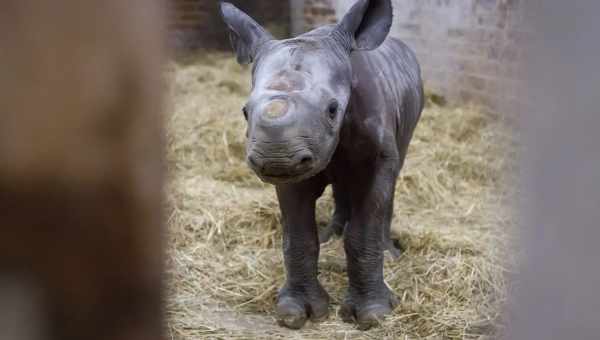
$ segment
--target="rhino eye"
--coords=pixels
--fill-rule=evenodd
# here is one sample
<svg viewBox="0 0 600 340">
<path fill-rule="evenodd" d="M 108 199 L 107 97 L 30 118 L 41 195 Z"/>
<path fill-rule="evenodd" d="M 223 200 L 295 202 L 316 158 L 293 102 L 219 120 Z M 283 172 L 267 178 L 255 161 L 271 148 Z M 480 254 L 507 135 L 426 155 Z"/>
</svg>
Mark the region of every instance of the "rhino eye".
<svg viewBox="0 0 600 340">
<path fill-rule="evenodd" d="M 242 109 L 243 114 L 246 121 L 248 120 L 248 115 L 246 106 L 245 105 Z"/>
<path fill-rule="evenodd" d="M 334 100 L 329 104 L 328 111 L 329 117 L 332 121 L 333 120 L 337 117 L 336 116 L 338 109 L 338 102 L 335 100 Z"/>
</svg>

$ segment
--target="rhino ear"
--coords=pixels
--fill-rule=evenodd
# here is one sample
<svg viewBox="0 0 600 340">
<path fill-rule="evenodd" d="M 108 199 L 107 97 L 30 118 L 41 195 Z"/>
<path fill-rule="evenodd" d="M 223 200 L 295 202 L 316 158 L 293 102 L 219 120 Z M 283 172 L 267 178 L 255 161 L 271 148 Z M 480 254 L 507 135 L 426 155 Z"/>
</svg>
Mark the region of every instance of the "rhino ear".
<svg viewBox="0 0 600 340">
<path fill-rule="evenodd" d="M 391 28 L 393 16 L 391 0 L 358 0 L 343 18 L 338 25 L 339 28 L 350 35 L 352 39 L 352 50 L 371 50 L 377 48 L 386 38 Z"/>
<path fill-rule="evenodd" d="M 245 13 L 229 3 L 221 1 L 220 6 L 221 15 L 229 30 L 229 36 L 231 44 L 237 55 L 237 61 L 241 64 L 250 64 L 254 59 L 258 50 L 259 46 L 265 42 L 273 39 L 272 35 L 268 33 L 265 29 Z"/>
</svg>

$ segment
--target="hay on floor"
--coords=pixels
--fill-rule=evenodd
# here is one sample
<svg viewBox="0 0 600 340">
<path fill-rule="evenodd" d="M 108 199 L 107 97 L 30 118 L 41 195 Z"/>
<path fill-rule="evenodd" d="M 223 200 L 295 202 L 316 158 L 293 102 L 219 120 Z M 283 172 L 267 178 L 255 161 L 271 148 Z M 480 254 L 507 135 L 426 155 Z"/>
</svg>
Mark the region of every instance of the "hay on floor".
<svg viewBox="0 0 600 340">
<path fill-rule="evenodd" d="M 173 339 L 442 339 L 464 339 L 493 338 L 499 327 L 499 314 L 507 293 L 506 269 L 510 262 L 507 233 L 513 222 L 505 203 L 509 191 L 503 183 L 503 175 L 511 170 L 514 146 L 509 131 L 500 117 L 482 114 L 475 108 L 445 108 L 432 103 L 425 110 L 412 142 L 404 168 L 397 183 L 393 228 L 406 252 L 394 261 L 386 255 L 385 280 L 402 301 L 394 313 L 379 327 L 366 332 L 356 330 L 354 325 L 344 323 L 335 315 L 347 287 L 342 241 L 336 239 L 323 246 L 320 259 L 320 280 L 333 299 L 330 316 L 323 324 L 308 324 L 298 332 L 277 327 L 272 314 L 277 290 L 284 282 L 278 207 L 273 187 L 261 183 L 244 163 L 245 123 L 240 110 L 249 91 L 249 69 L 239 66 L 232 57 L 220 54 L 206 54 L 171 64 L 167 73 L 170 80 L 172 103 L 167 115 L 168 131 L 167 137 L 169 178 L 168 194 L 169 263 L 168 329 Z M 331 193 L 329 189 L 318 204 L 317 219 L 321 227 L 330 219 L 332 205 Z"/>
</svg>

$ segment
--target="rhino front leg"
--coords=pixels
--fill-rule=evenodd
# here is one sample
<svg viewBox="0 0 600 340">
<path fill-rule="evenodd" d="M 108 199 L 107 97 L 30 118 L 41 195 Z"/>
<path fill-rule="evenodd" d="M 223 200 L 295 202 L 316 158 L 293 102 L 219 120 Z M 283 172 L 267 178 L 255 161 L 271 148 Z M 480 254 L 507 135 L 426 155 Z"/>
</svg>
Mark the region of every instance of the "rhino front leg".
<svg viewBox="0 0 600 340">
<path fill-rule="evenodd" d="M 328 314 L 329 297 L 317 279 L 318 269 L 319 243 L 317 227 L 315 220 L 315 202 L 322 193 L 325 186 L 321 178 L 317 176 L 301 183 L 280 185 L 277 186 L 277 193 L 282 214 L 283 234 L 283 250 L 286 273 L 286 282 L 278 295 L 276 311 L 278 321 L 280 325 L 295 329 L 301 328 L 309 317 L 314 322 L 324 320 Z"/>
<path fill-rule="evenodd" d="M 352 213 L 349 224 L 344 233 L 344 246 L 346 254 L 349 283 L 348 293 L 340 310 L 340 315 L 345 322 L 356 320 L 360 329 L 367 329 L 378 324 L 380 320 L 396 306 L 397 300 L 384 281 L 383 274 L 383 252 L 388 245 L 388 241 L 385 228 L 389 228 L 392 204 L 395 182 L 399 171 L 397 162 L 393 160 L 379 162 L 375 168 L 369 170 L 361 169 L 359 174 L 355 174 L 350 187 L 352 191 Z"/>
</svg>

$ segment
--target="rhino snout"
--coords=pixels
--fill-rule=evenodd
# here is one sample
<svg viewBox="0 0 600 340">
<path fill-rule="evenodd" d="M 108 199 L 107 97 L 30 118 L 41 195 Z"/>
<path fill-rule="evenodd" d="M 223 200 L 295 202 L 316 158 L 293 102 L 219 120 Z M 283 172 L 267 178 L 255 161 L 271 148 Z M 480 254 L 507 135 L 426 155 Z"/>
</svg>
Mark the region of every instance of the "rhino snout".
<svg viewBox="0 0 600 340">
<path fill-rule="evenodd" d="M 303 178 L 315 168 L 315 158 L 312 152 L 307 149 L 303 149 L 288 156 L 267 156 L 259 150 L 255 149 L 248 154 L 247 161 L 249 165 L 263 181 L 270 183 L 292 182 L 299 179 Z"/>
</svg>

